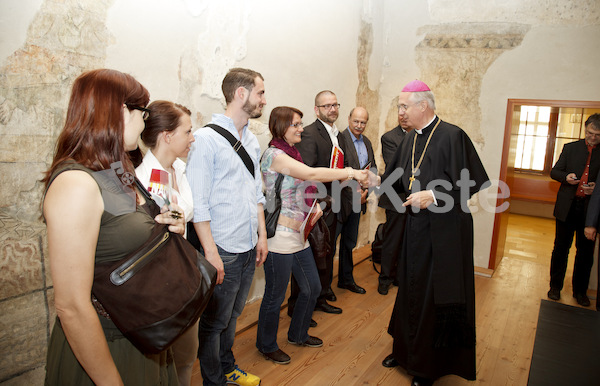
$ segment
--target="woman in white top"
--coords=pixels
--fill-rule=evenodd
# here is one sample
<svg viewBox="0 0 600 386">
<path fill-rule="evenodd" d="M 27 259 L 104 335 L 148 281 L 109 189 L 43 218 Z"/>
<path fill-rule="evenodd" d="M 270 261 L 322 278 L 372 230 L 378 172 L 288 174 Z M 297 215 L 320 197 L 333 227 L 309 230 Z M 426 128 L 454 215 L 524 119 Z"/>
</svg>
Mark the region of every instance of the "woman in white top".
<svg viewBox="0 0 600 386">
<path fill-rule="evenodd" d="M 172 187 L 171 192 L 172 201 L 181 207 L 185 222 L 191 221 L 193 214 L 193 204 L 192 193 L 185 174 L 185 163 L 179 157 L 185 158 L 189 152 L 191 144 L 195 140 L 192 134 L 191 111 L 182 105 L 167 101 L 158 100 L 153 102 L 147 107 L 150 111 L 145 123 L 145 128 L 141 135 L 142 140 L 148 148 L 142 162 L 136 169 L 136 175 L 140 181 L 148 190 L 153 169 L 168 171 Z M 197 356 L 198 344 L 198 325 L 197 323 L 174 342 L 172 348 L 180 385 L 190 385 L 193 364 Z"/>
</svg>

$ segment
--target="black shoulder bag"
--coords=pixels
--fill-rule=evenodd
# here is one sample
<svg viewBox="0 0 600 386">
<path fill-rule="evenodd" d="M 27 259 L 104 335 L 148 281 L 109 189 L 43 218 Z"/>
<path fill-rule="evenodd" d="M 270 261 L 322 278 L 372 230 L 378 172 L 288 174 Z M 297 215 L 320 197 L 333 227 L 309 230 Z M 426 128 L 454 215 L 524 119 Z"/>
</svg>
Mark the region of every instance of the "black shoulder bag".
<svg viewBox="0 0 600 386">
<path fill-rule="evenodd" d="M 252 160 L 240 141 L 235 138 L 231 133 L 222 127 L 215 124 L 207 124 L 206 126 L 211 128 L 228 140 L 236 153 L 237 153 L 244 163 L 246 167 L 252 176 L 255 177 L 254 168 L 254 164 Z"/>
<path fill-rule="evenodd" d="M 283 174 L 279 173 L 274 186 L 273 190 L 267 193 L 266 197 L 266 207 L 264 208 L 265 226 L 266 226 L 267 238 L 270 238 L 274 236 L 276 231 L 279 216 L 281 209 L 281 187 L 284 176 Z"/>
</svg>

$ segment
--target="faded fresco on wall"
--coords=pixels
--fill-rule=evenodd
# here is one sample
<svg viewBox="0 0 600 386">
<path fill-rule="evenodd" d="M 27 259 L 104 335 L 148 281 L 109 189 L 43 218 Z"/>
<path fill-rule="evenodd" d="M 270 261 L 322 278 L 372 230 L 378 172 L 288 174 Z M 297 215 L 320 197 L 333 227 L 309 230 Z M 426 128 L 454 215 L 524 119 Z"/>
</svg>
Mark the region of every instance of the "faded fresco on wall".
<svg viewBox="0 0 600 386">
<path fill-rule="evenodd" d="M 45 258 L 46 250 L 45 227 L 39 217 L 42 186 L 39 180 L 51 161 L 55 141 L 63 123 L 70 89 L 73 80 L 85 70 L 102 67 L 106 48 L 112 38 L 103 24 L 112 1 L 47 1 L 43 4 L 29 27 L 25 44 L 2 63 L 0 69 L 0 144 L 0 174 L 4 178 L 0 188 L 0 280 L 3 284 L 0 290 L 0 323 L 3 327 L 0 339 L 0 350 L 4 358 L 0 361 L 0 380 L 4 380 L 40 367 L 44 365 L 48 335 L 54 316 L 51 282 Z M 40 384 L 40 380 L 32 380 L 26 375 L 22 376 L 35 384 Z"/>
<path fill-rule="evenodd" d="M 530 27 L 516 24 L 507 25 L 471 24 L 429 26 L 423 27 L 421 32 L 426 35 L 416 48 L 417 58 L 423 77 L 435 94 L 437 103 L 437 113 L 444 120 L 460 126 L 481 149 L 484 139 L 481 130 L 481 114 L 479 102 L 482 79 L 490 65 L 504 52 L 519 46 Z"/>
</svg>

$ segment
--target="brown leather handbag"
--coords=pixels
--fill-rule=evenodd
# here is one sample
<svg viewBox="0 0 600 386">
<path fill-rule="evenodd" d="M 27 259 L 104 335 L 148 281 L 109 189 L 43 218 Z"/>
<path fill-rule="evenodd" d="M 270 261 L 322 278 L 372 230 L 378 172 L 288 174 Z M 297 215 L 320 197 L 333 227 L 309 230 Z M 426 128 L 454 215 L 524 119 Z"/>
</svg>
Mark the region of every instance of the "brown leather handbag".
<svg viewBox="0 0 600 386">
<path fill-rule="evenodd" d="M 196 322 L 205 308 L 214 290 L 217 270 L 181 235 L 170 232 L 167 225 L 155 223 L 151 236 L 139 249 L 117 262 L 95 263 L 94 278 L 92 289 L 93 302 L 100 314 L 111 319 L 123 334 L 127 338 L 141 351 L 148 354 L 158 353 L 166 349 L 184 332 Z M 146 190 L 136 179 L 136 183 L 144 194 L 152 215 L 156 215 L 160 210 Z"/>
<path fill-rule="evenodd" d="M 327 205 L 323 211 L 323 215 L 319 218 L 310 232 L 307 238 L 311 247 L 316 264 L 319 269 L 325 269 L 327 262 L 327 256 L 331 253 L 330 238 L 336 235 L 331 236 L 325 219 L 331 211 L 331 200 L 329 196 L 322 200 L 325 201 Z"/>
</svg>

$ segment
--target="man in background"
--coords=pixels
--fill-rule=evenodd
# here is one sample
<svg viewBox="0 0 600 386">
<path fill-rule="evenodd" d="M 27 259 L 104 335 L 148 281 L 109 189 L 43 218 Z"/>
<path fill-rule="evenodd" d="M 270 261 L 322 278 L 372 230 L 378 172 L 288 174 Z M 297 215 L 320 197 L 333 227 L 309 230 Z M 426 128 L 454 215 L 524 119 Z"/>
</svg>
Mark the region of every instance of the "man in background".
<svg viewBox="0 0 600 386">
<path fill-rule="evenodd" d="M 554 247 L 552 254 L 550 272 L 550 289 L 547 296 L 553 300 L 559 300 L 567 267 L 568 257 L 574 234 L 576 235 L 576 251 L 572 281 L 573 295 L 579 305 L 587 307 L 590 303 L 587 293 L 591 268 L 593 264 L 593 254 L 595 242 L 585 238 L 584 229 L 590 196 L 594 190 L 595 184 L 600 168 L 600 151 L 598 145 L 600 141 L 600 115 L 594 114 L 588 118 L 585 124 L 585 138 L 565 145 L 558 160 L 552 169 L 550 174 L 551 178 L 561 183 L 557 196 L 554 212 L 556 224 Z"/>
<path fill-rule="evenodd" d="M 353 256 L 352 252 L 357 243 L 358 234 L 361 215 L 366 212 L 366 206 L 368 189 L 360 188 L 360 211 L 354 212 L 352 202 L 355 197 L 351 187 L 347 187 L 342 190 L 341 197 L 341 210 L 338 217 L 340 221 L 337 227 L 336 240 L 337 234 L 341 234 L 340 242 L 338 274 L 338 288 L 346 289 L 359 294 L 365 294 L 367 290 L 356 284 L 353 275 Z M 344 166 L 356 169 L 363 169 L 367 168 L 377 174 L 377 168 L 371 141 L 363 134 L 369 118 L 367 110 L 362 107 L 356 107 L 351 110 L 348 120 L 349 127 L 338 135 L 340 146 L 344 154 Z"/>
<path fill-rule="evenodd" d="M 383 226 L 383 239 L 381 253 L 381 270 L 379 275 L 378 292 L 383 295 L 387 295 L 389 288 L 393 283 L 397 285 L 396 276 L 396 270 L 401 249 L 406 219 L 406 215 L 405 211 L 399 213 L 386 194 L 380 195 L 378 206 L 385 209 L 386 220 Z M 391 162 L 397 150 L 400 146 L 407 132 L 410 128 L 404 129 L 401 124 L 402 120 L 402 116 L 399 112 L 398 117 L 399 124 L 381 137 L 382 153 L 383 159 L 386 166 L 386 173 L 388 167 L 392 169 Z M 404 200 L 405 196 L 400 198 Z"/>
</svg>

